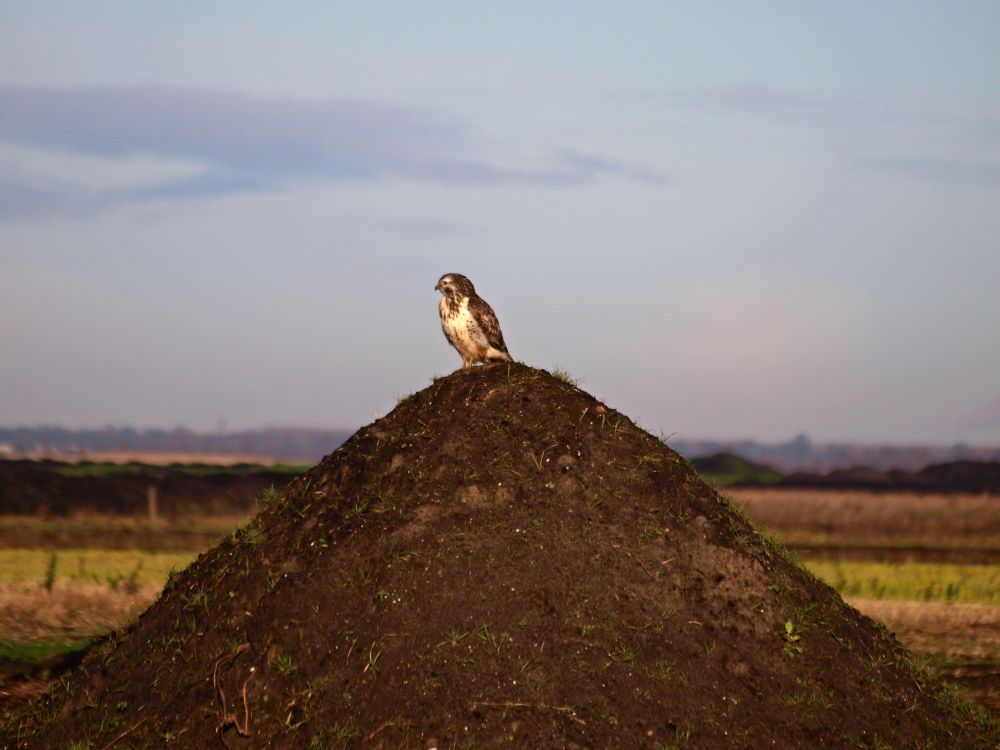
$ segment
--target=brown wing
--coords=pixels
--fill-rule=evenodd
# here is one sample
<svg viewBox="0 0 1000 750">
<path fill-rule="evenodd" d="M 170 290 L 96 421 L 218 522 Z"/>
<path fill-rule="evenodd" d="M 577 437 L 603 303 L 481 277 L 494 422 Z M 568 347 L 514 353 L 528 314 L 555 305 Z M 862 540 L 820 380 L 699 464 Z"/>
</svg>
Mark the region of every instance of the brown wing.
<svg viewBox="0 0 1000 750">
<path fill-rule="evenodd" d="M 469 297 L 468 308 L 487 338 L 488 343 L 494 348 L 505 353 L 508 353 L 497 318 L 493 310 L 487 302 L 477 295 Z"/>
</svg>

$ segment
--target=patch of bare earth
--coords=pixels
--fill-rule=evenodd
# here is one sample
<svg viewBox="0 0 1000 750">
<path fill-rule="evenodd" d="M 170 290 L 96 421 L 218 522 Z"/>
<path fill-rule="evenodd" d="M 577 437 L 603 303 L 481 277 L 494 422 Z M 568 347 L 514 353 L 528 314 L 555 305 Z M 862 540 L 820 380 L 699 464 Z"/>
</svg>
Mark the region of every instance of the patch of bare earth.
<svg viewBox="0 0 1000 750">
<path fill-rule="evenodd" d="M 481 367 L 440 379 L 355 435 L 311 471 L 293 481 L 249 524 L 171 580 L 158 601 L 131 628 L 90 651 L 80 668 L 45 697 L 0 724 L 0 747 L 59 748 L 74 742 L 88 746 L 229 748 L 643 748 L 996 747 L 1000 734 L 967 707 L 929 683 L 896 640 L 791 561 L 698 477 L 682 458 L 622 415 L 543 371 L 514 364 Z"/>
</svg>

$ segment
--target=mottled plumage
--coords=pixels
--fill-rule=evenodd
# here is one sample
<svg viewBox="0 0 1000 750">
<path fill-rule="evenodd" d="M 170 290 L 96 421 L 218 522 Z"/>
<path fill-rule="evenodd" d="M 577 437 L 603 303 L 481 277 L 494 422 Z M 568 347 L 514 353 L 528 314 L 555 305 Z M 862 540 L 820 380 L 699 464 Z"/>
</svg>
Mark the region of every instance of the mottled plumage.
<svg viewBox="0 0 1000 750">
<path fill-rule="evenodd" d="M 463 369 L 476 362 L 499 361 L 512 361 L 505 344 L 496 315 L 488 303 L 476 294 L 473 284 L 468 278 L 460 274 L 444 274 L 434 288 L 442 293 L 439 308 L 442 329 L 447 339 L 461 356 Z"/>
</svg>

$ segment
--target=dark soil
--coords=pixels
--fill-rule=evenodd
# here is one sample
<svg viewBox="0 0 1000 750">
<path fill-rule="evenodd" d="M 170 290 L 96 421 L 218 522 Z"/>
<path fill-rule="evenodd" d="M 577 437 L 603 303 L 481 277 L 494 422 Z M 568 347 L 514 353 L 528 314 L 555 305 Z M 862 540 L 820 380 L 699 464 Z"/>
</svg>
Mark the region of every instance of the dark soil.
<svg viewBox="0 0 1000 750">
<path fill-rule="evenodd" d="M 931 686 L 891 635 L 843 603 L 834 591 L 795 566 L 778 546 L 761 536 L 663 443 L 578 389 L 528 366 L 498 364 L 455 373 L 401 402 L 390 415 L 363 429 L 264 508 L 257 518 L 169 582 L 162 596 L 129 631 L 91 650 L 81 667 L 51 694 L 3 723 L 1 747 L 189 748 L 643 748 L 996 747 L 1000 734 L 965 704 Z"/>
<path fill-rule="evenodd" d="M 965 692 L 974 697 L 976 701 L 991 708 L 995 711 L 1000 709 L 1000 662 L 993 660 L 964 660 L 950 664 L 946 662 L 935 666 L 934 671 L 949 680 L 961 685 Z"/>
<path fill-rule="evenodd" d="M 827 543 L 821 544 L 793 543 L 786 545 L 788 549 L 796 558 L 807 560 L 863 561 L 904 564 L 913 563 L 944 563 L 968 565 L 1000 565 L 1000 549 L 993 547 L 940 547 L 916 545 L 888 546 L 884 545 Z"/>
<path fill-rule="evenodd" d="M 78 667 L 85 655 L 85 650 L 75 646 L 70 651 L 58 651 L 59 646 L 54 646 L 54 653 L 41 659 L 35 659 L 28 663 L 19 659 L 8 659 L 0 657 L 0 722 L 6 719 L 17 708 L 19 703 L 37 698 L 46 692 L 54 680 L 58 679 L 68 671 Z"/>
<path fill-rule="evenodd" d="M 1000 494 L 1000 462 L 958 461 L 932 465 L 915 472 L 896 469 L 886 471 L 865 467 L 836 470 L 824 474 L 794 473 L 785 476 L 775 485 L 780 487 L 876 491 L 903 491 L 928 493 L 951 492 Z M 757 481 L 740 482 L 747 486 L 755 486 L 766 483 Z"/>
<path fill-rule="evenodd" d="M 58 470 L 63 464 L 52 462 L 0 461 L 0 513 L 14 515 L 37 515 L 55 517 L 84 513 L 144 516 L 147 512 L 147 489 L 156 486 L 158 513 L 165 518 L 192 515 L 229 515 L 249 512 L 262 489 L 272 485 L 282 486 L 289 480 L 289 474 L 256 469 L 206 471 L 199 476 L 165 467 L 158 469 L 151 467 L 135 473 L 106 476 L 66 476 Z"/>
</svg>

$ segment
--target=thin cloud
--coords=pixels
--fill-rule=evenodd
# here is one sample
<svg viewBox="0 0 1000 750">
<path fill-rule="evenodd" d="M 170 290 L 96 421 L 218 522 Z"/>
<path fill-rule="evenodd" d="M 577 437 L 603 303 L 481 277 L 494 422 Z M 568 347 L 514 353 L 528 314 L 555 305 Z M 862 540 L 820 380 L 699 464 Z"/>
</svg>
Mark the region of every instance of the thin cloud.
<svg viewBox="0 0 1000 750">
<path fill-rule="evenodd" d="M 300 99 L 252 97 L 236 93 L 162 87 L 51 89 L 0 86 L 0 135 L 15 142 L 109 157 L 145 154 L 203 160 L 239 170 L 252 168 L 274 174 L 310 172 L 350 176 L 367 175 L 411 159 L 414 152 L 438 146 L 453 147 L 461 141 L 461 130 L 445 122 L 398 107 L 349 100 L 315 101 Z"/>
<path fill-rule="evenodd" d="M 111 202 L 109 198 L 91 189 L 74 184 L 50 180 L 25 179 L 19 180 L 10 176 L 0 177 L 0 220 L 20 218 L 32 218 L 56 215 L 67 216 L 83 216 L 92 214 L 106 208 Z"/>
<path fill-rule="evenodd" d="M 674 180 L 654 171 L 575 151 L 566 150 L 560 153 L 561 161 L 571 169 L 585 174 L 598 175 L 618 176 L 623 178 L 654 185 L 673 184 Z"/>
<path fill-rule="evenodd" d="M 283 190 L 295 186 L 341 180 L 409 179 L 451 184 L 476 185 L 519 184 L 549 186 L 575 185 L 611 174 L 646 182 L 657 182 L 657 175 L 598 157 L 555 155 L 544 165 L 509 164 L 503 159 L 491 158 L 467 127 L 442 115 L 404 107 L 354 100 L 321 100 L 250 96 L 233 92 L 164 87 L 56 89 L 0 86 L 0 138 L 16 146 L 119 160 L 140 157 L 193 162 L 205 165 L 201 172 L 125 190 L 39 189 L 16 179 L 0 191 L 0 216 L 29 215 L 46 212 L 63 213 L 71 206 L 98 208 L 123 202 Z"/>
</svg>

